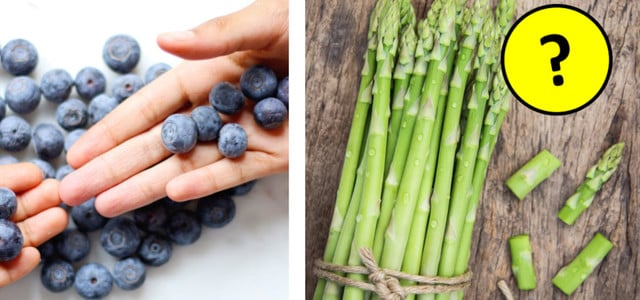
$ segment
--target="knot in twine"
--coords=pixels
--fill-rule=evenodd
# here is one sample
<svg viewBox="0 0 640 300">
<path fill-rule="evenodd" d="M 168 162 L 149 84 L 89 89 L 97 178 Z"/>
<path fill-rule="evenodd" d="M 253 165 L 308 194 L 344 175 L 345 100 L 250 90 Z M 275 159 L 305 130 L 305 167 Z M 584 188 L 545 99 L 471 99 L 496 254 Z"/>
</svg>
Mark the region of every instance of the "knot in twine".
<svg viewBox="0 0 640 300">
<path fill-rule="evenodd" d="M 472 276 L 471 272 L 467 272 L 458 276 L 451 277 L 426 276 L 409 274 L 393 270 L 383 269 L 378 266 L 370 249 L 364 248 L 360 248 L 359 253 L 364 266 L 345 266 L 325 262 L 319 259 L 315 261 L 314 273 L 320 278 L 324 279 L 344 285 L 356 287 L 363 290 L 375 292 L 382 300 L 398 300 L 405 299 L 408 294 L 422 294 L 447 293 L 462 290 L 469 286 Z M 369 283 L 353 279 L 337 274 L 338 273 L 364 274 L 368 274 Z M 418 285 L 404 286 L 400 284 L 399 279 L 415 282 Z"/>
</svg>

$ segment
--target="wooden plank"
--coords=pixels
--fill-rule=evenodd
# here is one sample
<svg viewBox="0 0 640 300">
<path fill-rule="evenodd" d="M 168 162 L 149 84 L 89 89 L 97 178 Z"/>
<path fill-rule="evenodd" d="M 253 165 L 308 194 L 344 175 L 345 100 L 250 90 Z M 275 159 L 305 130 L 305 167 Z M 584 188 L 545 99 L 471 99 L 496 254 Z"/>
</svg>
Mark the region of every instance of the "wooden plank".
<svg viewBox="0 0 640 300">
<path fill-rule="evenodd" d="M 586 11 L 602 24 L 609 37 L 613 52 L 613 63 L 610 81 L 598 100 L 582 111 L 566 116 L 548 116 L 531 111 L 515 100 L 505 122 L 491 163 L 475 230 L 470 268 L 474 273 L 473 285 L 466 292 L 466 299 L 501 299 L 496 282 L 504 278 L 519 299 L 640 299 L 640 206 L 640 95 L 638 91 L 640 50 L 640 4 L 633 0 L 545 1 L 519 1 L 517 15 L 544 4 L 559 3 L 573 5 Z M 310 271 L 313 260 L 322 256 L 327 235 L 354 105 L 365 46 L 368 17 L 375 1 L 325 1 L 315 0 L 306 2 L 306 52 L 306 152 L 307 157 L 306 174 L 306 279 L 307 299 L 313 292 L 316 280 Z M 557 211 L 582 181 L 587 170 L 608 146 L 620 140 L 626 143 L 623 160 L 618 170 L 597 196 L 593 206 L 572 226 L 566 226 L 556 218 Z M 560 267 L 567 264 L 596 232 L 601 232 L 614 243 L 614 247 L 602 264 L 570 298 L 552 286 L 551 280 Z M 562 166 L 520 203 L 510 192 L 503 183 L 516 169 L 542 149 L 548 149 L 564 162 Z M 539 288 L 525 292 L 517 291 L 515 281 L 511 274 L 507 238 L 520 233 L 530 233 Z M 418 17 L 423 16 L 431 1 L 413 1 Z"/>
</svg>

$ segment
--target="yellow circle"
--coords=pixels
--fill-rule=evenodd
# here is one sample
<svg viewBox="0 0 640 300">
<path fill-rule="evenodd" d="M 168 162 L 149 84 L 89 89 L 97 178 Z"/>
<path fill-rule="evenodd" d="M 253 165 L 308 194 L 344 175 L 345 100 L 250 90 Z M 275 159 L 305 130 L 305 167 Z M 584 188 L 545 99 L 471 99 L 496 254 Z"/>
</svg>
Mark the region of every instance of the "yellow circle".
<svg viewBox="0 0 640 300">
<path fill-rule="evenodd" d="M 601 93 L 609 77 L 611 61 L 611 50 L 606 35 L 598 23 L 591 17 L 579 9 L 565 5 L 550 5 L 537 8 L 526 14 L 516 22 L 507 37 L 502 54 L 503 73 L 510 88 L 517 98 L 532 109 L 549 114 L 564 114 L 574 112 L 587 106 Z M 561 57 L 562 50 L 569 50 L 565 58 Z M 560 67 L 554 72 L 553 63 Z"/>
</svg>

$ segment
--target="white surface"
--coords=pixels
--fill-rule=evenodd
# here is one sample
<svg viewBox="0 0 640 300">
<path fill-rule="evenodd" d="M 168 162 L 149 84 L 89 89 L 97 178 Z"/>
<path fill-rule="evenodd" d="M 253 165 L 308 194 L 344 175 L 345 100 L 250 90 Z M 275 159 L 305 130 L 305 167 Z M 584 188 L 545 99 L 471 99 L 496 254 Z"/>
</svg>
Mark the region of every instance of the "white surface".
<svg viewBox="0 0 640 300">
<path fill-rule="evenodd" d="M 147 268 L 147 281 L 136 291 L 122 291 L 115 285 L 108 299 L 286 299 L 288 290 L 288 176 L 284 174 L 265 178 L 259 181 L 250 194 L 236 198 L 237 211 L 235 219 L 227 226 L 221 229 L 203 228 L 201 239 L 191 246 L 175 246 L 171 260 L 163 266 Z M 107 92 L 116 74 L 106 67 L 101 58 L 102 45 L 107 38 L 116 33 L 130 34 L 139 41 L 142 51 L 141 62 L 133 72 L 141 76 L 152 63 L 161 62 L 175 65 L 181 60 L 168 54 L 157 47 L 155 40 L 158 33 L 191 28 L 213 17 L 230 13 L 247 5 L 252 1 L 213 1 L 191 0 L 152 2 L 142 1 L 4 1 L 2 7 L 4 13 L 0 21 L 0 47 L 13 38 L 24 38 L 34 43 L 39 53 L 39 64 L 30 76 L 39 82 L 42 74 L 53 68 L 63 68 L 73 76 L 83 67 L 92 66 L 101 69 L 107 78 Z M 38 266 L 31 274 L 17 282 L 0 290 L 0 299 L 80 299 L 73 288 L 59 294 L 50 293 L 40 283 Z M 44 121 L 55 123 L 53 116 L 56 105 L 42 99 L 37 111 L 25 117 L 32 125 Z M 115 260 L 100 248 L 96 233 L 92 233 L 92 252 L 85 261 L 101 262 L 111 269 Z M 0 69 L 0 95 L 4 95 L 5 86 L 11 76 Z M 21 159 L 35 158 L 35 154 L 31 144 L 26 150 L 15 156 Z M 60 159 L 54 163 L 58 166 L 65 161 Z M 71 97 L 77 96 L 74 90 Z"/>
</svg>

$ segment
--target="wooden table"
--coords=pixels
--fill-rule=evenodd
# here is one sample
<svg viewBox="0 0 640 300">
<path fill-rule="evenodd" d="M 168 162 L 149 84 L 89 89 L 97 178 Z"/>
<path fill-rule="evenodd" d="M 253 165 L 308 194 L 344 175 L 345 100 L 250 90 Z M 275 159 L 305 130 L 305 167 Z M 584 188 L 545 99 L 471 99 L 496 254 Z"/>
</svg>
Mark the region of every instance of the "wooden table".
<svg viewBox="0 0 640 300">
<path fill-rule="evenodd" d="M 638 46 L 640 31 L 640 6 L 637 0 L 597 0 L 579 1 L 558 1 L 586 11 L 601 23 L 608 35 L 613 52 L 613 62 L 610 81 L 598 100 L 584 110 L 565 116 L 552 116 L 536 113 L 514 100 L 511 110 L 506 118 L 491 162 L 475 229 L 470 267 L 474 274 L 472 286 L 466 292 L 467 299 L 502 299 L 496 284 L 499 279 L 505 279 L 518 299 L 640 299 L 640 177 L 640 95 L 638 91 L 640 50 Z M 306 158 L 306 217 L 307 299 L 312 295 L 316 280 L 310 271 L 313 260 L 322 256 L 332 212 L 356 96 L 365 45 L 369 14 L 375 1 L 308 0 L 306 11 Z M 555 216 L 565 200 L 583 180 L 587 170 L 608 146 L 620 140 L 626 143 L 622 162 L 618 170 L 597 196 L 591 208 L 572 226 L 565 225 Z M 600 266 L 570 298 L 552 285 L 551 280 L 560 267 L 568 263 L 596 232 L 601 232 L 616 245 Z M 564 162 L 562 166 L 520 203 L 503 183 L 518 168 L 542 149 L 548 149 Z M 510 269 L 510 259 L 507 238 L 520 233 L 530 233 L 538 284 L 534 291 L 519 292 Z M 530 1 L 518 0 L 517 16 L 551 1 Z M 413 1 L 417 16 L 422 17 L 432 1 Z"/>
</svg>

